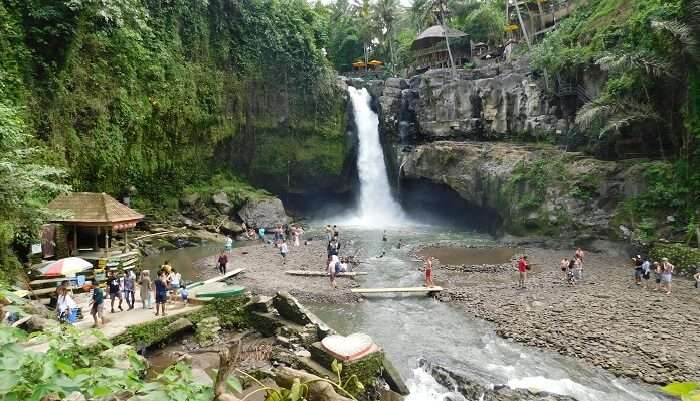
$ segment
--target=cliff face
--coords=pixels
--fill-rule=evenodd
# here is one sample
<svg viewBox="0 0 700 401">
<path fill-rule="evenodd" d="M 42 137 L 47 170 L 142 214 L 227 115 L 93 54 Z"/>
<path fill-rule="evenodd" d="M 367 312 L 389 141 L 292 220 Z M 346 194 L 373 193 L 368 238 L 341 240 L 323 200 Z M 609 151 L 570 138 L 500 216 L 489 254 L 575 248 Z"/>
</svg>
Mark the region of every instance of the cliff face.
<svg viewBox="0 0 700 401">
<path fill-rule="evenodd" d="M 458 193 L 467 203 L 495 211 L 502 218 L 505 230 L 516 234 L 535 233 L 565 237 L 575 235 L 607 236 L 615 228 L 613 223 L 617 208 L 623 200 L 644 190 L 641 172 L 646 166 L 642 164 L 624 165 L 616 162 L 602 161 L 585 157 L 577 153 L 566 153 L 550 147 L 539 148 L 507 143 L 488 143 L 439 141 L 420 145 L 413 150 L 399 155 L 403 165 L 402 179 L 421 179 L 446 185 Z"/>
<path fill-rule="evenodd" d="M 391 171 L 400 171 L 399 179 L 445 185 L 455 191 L 470 208 L 479 207 L 500 217 L 505 231 L 516 234 L 536 233 L 554 236 L 579 236 L 606 237 L 618 231 L 616 219 L 617 209 L 626 199 L 643 191 L 645 186 L 642 173 L 645 163 L 627 163 L 596 160 L 579 153 L 565 152 L 548 143 L 556 143 L 568 130 L 568 122 L 561 118 L 557 100 L 550 97 L 527 67 L 527 62 L 458 72 L 458 79 L 453 79 L 449 70 L 431 71 L 408 80 L 392 78 L 385 81 L 372 81 L 363 84 L 375 96 L 381 127 L 391 160 Z M 537 145 L 524 146 L 513 141 L 538 141 Z"/>
<path fill-rule="evenodd" d="M 566 122 L 557 117 L 558 111 L 538 82 L 532 79 L 528 70 L 513 64 L 497 67 L 459 71 L 457 79 L 453 79 L 450 70 L 434 70 L 415 77 L 410 80 L 388 79 L 377 99 L 385 132 L 401 133 L 419 141 L 429 141 L 443 139 L 462 139 L 493 140 L 555 137 L 566 131 Z M 405 121 L 405 127 L 400 127 L 399 121 Z"/>
</svg>

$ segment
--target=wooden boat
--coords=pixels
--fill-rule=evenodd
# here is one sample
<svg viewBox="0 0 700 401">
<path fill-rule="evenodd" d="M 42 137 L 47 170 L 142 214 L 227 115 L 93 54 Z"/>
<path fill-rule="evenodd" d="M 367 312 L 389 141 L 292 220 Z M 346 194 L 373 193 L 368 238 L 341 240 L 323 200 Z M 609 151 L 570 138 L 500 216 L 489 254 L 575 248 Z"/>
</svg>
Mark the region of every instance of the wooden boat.
<svg viewBox="0 0 700 401">
<path fill-rule="evenodd" d="M 197 292 L 196 295 L 197 298 L 227 298 L 239 296 L 244 295 L 246 288 L 242 286 L 229 286 L 219 290 L 215 291 L 211 291 Z"/>
<path fill-rule="evenodd" d="M 199 287 L 203 285 L 207 285 L 222 281 L 232 277 L 246 270 L 243 268 L 239 268 L 224 274 L 226 275 L 220 275 L 207 280 L 202 281 L 194 282 L 185 287 L 189 290 Z"/>
</svg>

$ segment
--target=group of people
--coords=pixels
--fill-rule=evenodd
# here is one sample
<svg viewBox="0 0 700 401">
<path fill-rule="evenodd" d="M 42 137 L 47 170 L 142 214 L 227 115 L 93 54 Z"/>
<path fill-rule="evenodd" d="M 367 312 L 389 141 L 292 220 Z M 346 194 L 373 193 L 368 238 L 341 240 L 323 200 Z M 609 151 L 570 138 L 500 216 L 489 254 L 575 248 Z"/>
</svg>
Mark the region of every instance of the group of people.
<svg viewBox="0 0 700 401">
<path fill-rule="evenodd" d="M 140 288 L 140 298 L 144 309 L 152 309 L 153 298 L 155 302 L 155 315 L 166 315 L 165 306 L 168 301 L 174 302 L 178 297 L 187 305 L 188 299 L 188 293 L 180 273 L 173 268 L 168 261 L 164 261 L 154 281 L 151 278 L 149 270 L 142 270 L 137 281 L 135 273 L 130 268 L 118 274 L 114 271 L 109 271 L 106 281 L 107 294 L 110 300 L 111 313 L 116 313 L 115 304 L 118 299 L 117 308 L 123 312 L 123 301 L 126 301 L 127 310 L 135 309 L 135 292 L 137 283 Z M 99 281 L 95 279 L 93 286 L 91 305 L 91 313 L 96 328 L 100 323 L 105 324 L 107 320 L 104 315 L 105 293 L 99 285 Z M 60 296 L 65 292 L 60 290 L 57 309 L 59 315 L 66 310 L 70 310 L 71 300 L 67 300 L 65 296 Z"/>
<path fill-rule="evenodd" d="M 348 258 L 341 258 L 340 256 L 341 244 L 339 240 L 339 232 L 336 225 L 327 225 L 325 228 L 325 234 L 327 242 L 327 255 L 326 270 L 330 280 L 330 284 L 332 288 L 337 288 L 336 278 L 337 274 L 350 271 L 351 269 L 351 264 Z"/>
<path fill-rule="evenodd" d="M 583 281 L 584 252 L 580 247 L 575 250 L 574 257 L 570 259 L 565 257 L 560 262 L 560 269 L 562 273 L 564 281 L 566 282 L 568 286 L 574 286 L 578 282 Z"/>
<path fill-rule="evenodd" d="M 649 257 L 644 258 L 639 255 L 632 257 L 634 265 L 634 281 L 636 285 L 650 289 L 649 281 L 653 273 L 655 284 L 653 291 L 664 291 L 667 295 L 671 295 L 671 286 L 673 274 L 675 273 L 675 266 L 669 262 L 668 258 L 664 257 L 660 261 L 652 261 Z M 696 284 L 700 279 L 700 272 L 696 276 Z"/>
</svg>

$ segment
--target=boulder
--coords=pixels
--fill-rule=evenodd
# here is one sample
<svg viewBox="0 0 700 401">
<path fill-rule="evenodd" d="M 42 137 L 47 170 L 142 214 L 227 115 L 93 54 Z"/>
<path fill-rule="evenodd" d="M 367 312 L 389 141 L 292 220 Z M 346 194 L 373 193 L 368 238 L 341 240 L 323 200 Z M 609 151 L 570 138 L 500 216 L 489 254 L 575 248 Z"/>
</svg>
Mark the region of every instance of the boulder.
<svg viewBox="0 0 700 401">
<path fill-rule="evenodd" d="M 148 364 L 147 360 L 141 356 L 137 354 L 133 346 L 126 344 L 121 344 L 104 351 L 99 355 L 105 360 L 109 361 L 112 368 L 123 370 L 133 370 L 132 357 L 141 362 L 141 366 L 145 368 Z"/>
<path fill-rule="evenodd" d="M 234 236 L 243 232 L 242 228 L 239 224 L 228 219 L 225 219 L 221 224 L 219 228 L 219 229 L 222 234 Z"/>
<path fill-rule="evenodd" d="M 267 229 L 273 228 L 279 224 L 284 224 L 288 223 L 289 219 L 285 211 L 281 199 L 274 197 L 260 197 L 262 198 L 249 199 L 237 214 L 240 218 L 247 226 L 256 228 L 263 227 Z"/>
<path fill-rule="evenodd" d="M 30 319 L 23 323 L 20 327 L 28 332 L 44 331 L 57 328 L 59 325 L 58 321 L 51 319 L 45 318 L 40 316 L 32 315 Z"/>
<path fill-rule="evenodd" d="M 227 194 L 223 190 L 212 195 L 211 202 L 220 212 L 224 214 L 228 214 L 231 210 L 232 205 Z"/>
<path fill-rule="evenodd" d="M 180 202 L 182 206 L 188 207 L 192 207 L 196 205 L 199 201 L 200 199 L 200 194 L 196 193 L 186 193 L 180 198 Z"/>
</svg>

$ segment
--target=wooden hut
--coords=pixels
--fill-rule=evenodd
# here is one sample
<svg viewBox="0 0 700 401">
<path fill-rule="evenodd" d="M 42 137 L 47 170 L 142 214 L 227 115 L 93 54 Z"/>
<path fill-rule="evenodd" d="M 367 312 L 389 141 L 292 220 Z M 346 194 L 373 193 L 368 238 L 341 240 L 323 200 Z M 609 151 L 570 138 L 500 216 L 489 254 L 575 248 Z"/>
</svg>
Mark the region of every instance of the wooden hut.
<svg viewBox="0 0 700 401">
<path fill-rule="evenodd" d="M 47 208 L 52 215 L 50 222 L 64 226 L 66 245 L 71 255 L 77 255 L 82 251 L 95 252 L 111 250 L 111 239 L 114 232 L 123 232 L 125 241 L 128 241 L 128 230 L 133 229 L 144 216 L 119 202 L 108 194 L 102 193 L 80 192 L 74 192 L 58 196 L 48 204 Z"/>
<path fill-rule="evenodd" d="M 447 27 L 446 32 L 441 25 L 434 25 L 421 32 L 413 42 L 411 48 L 414 60 L 412 66 L 413 72 L 420 73 L 435 68 L 449 68 L 449 55 L 446 42 L 446 37 L 449 38 L 450 46 L 456 67 L 462 65 L 470 60 L 471 56 L 471 45 L 467 34 L 456 29 Z"/>
</svg>

